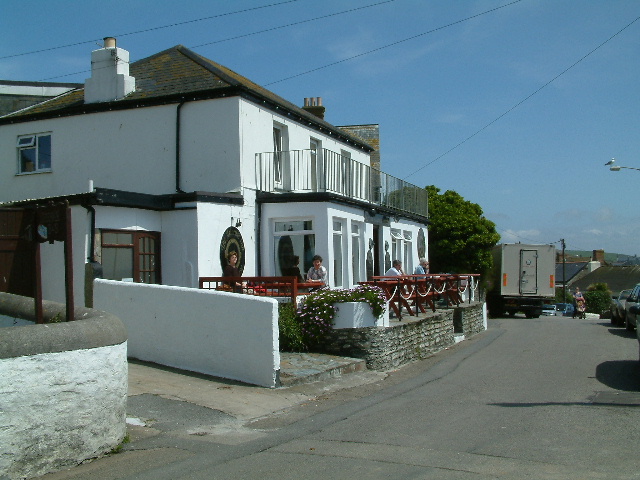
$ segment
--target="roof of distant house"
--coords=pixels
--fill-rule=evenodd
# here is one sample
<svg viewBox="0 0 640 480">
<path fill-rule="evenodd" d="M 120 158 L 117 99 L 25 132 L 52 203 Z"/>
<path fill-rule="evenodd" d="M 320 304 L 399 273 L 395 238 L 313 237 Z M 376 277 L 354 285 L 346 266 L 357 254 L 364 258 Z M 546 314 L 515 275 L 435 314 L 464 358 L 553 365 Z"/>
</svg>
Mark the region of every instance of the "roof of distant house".
<svg viewBox="0 0 640 480">
<path fill-rule="evenodd" d="M 640 266 L 602 266 L 584 276 L 572 284 L 570 288 L 579 287 L 584 291 L 591 285 L 597 283 L 606 283 L 611 291 L 616 294 L 623 290 L 631 288 L 640 282 Z"/>
<path fill-rule="evenodd" d="M 374 150 L 369 144 L 314 115 L 233 71 L 202 56 L 181 45 L 178 45 L 130 64 L 130 75 L 136 78 L 136 90 L 124 98 L 116 101 L 84 104 L 84 88 L 79 88 L 34 106 L 0 118 L 0 124 L 15 123 L 69 115 L 78 115 L 101 111 L 123 109 L 204 99 L 238 96 L 248 98 L 270 110 L 279 112 L 324 133 L 331 134 L 368 152 Z"/>
</svg>

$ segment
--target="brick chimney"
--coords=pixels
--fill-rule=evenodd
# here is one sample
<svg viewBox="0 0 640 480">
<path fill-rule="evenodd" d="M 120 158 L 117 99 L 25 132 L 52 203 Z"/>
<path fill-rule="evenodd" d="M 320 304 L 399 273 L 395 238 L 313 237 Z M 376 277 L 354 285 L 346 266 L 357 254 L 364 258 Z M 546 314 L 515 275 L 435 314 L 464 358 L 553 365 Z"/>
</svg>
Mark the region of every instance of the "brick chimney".
<svg viewBox="0 0 640 480">
<path fill-rule="evenodd" d="M 592 261 L 596 261 L 600 262 L 601 266 L 605 264 L 605 253 L 603 249 L 598 249 L 600 250 L 593 250 L 592 259 Z"/>
<path fill-rule="evenodd" d="M 135 78 L 129 75 L 129 52 L 116 46 L 116 39 L 112 37 L 104 37 L 104 48 L 93 51 L 91 55 L 91 78 L 86 79 L 84 94 L 85 103 L 107 102 L 122 99 L 135 90 Z"/>
<path fill-rule="evenodd" d="M 303 109 L 324 120 L 325 112 L 325 108 L 322 104 L 322 97 L 310 97 L 308 98 L 304 98 L 304 104 Z"/>
</svg>

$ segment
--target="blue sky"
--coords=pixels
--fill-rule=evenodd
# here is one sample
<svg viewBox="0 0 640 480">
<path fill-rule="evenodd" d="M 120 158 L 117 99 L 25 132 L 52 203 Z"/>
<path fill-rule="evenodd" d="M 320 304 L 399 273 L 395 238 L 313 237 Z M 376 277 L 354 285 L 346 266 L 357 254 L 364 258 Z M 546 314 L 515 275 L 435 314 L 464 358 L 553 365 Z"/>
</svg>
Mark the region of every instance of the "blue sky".
<svg viewBox="0 0 640 480">
<path fill-rule="evenodd" d="M 636 0 L 391 0 L 303 0 L 167 1 L 120 0 L 46 1 L 2 0 L 3 10 L 13 14 L 0 16 L 0 80 L 82 82 L 89 76 L 90 53 L 105 36 L 117 36 L 118 46 L 129 50 L 132 62 L 179 44 L 232 69 L 300 106 L 305 97 L 323 97 L 327 121 L 336 125 L 380 124 L 382 170 L 419 186 L 434 185 L 443 190 L 454 190 L 482 207 L 486 217 L 495 222 L 504 242 L 552 243 L 564 238 L 568 248 L 640 255 L 640 212 L 637 195 L 640 171 L 611 172 L 603 164 L 613 157 L 621 165 L 640 168 L 640 2 Z"/>
</svg>

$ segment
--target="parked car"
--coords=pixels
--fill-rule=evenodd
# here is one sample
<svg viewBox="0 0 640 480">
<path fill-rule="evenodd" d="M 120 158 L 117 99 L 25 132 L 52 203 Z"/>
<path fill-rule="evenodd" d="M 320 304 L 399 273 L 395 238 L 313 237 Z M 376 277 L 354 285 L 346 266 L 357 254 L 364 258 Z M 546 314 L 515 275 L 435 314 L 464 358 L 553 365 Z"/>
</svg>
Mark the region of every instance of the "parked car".
<svg viewBox="0 0 640 480">
<path fill-rule="evenodd" d="M 570 317 L 573 316 L 575 310 L 573 305 L 569 303 L 557 303 L 559 304 L 554 304 L 556 305 L 557 315 Z"/>
<path fill-rule="evenodd" d="M 549 316 L 556 316 L 557 314 L 556 305 L 552 304 L 544 304 L 542 308 L 542 315 Z"/>
<path fill-rule="evenodd" d="M 610 306 L 611 318 L 611 324 L 621 326 L 625 325 L 625 321 L 626 315 L 625 307 L 626 301 L 632 291 L 630 288 L 626 290 L 622 290 L 617 296 L 613 296 Z"/>
<path fill-rule="evenodd" d="M 640 299 L 640 284 L 639 282 L 632 290 L 625 303 L 625 327 L 629 332 L 637 328 L 637 323 L 638 309 L 633 307 L 639 305 Z"/>
</svg>

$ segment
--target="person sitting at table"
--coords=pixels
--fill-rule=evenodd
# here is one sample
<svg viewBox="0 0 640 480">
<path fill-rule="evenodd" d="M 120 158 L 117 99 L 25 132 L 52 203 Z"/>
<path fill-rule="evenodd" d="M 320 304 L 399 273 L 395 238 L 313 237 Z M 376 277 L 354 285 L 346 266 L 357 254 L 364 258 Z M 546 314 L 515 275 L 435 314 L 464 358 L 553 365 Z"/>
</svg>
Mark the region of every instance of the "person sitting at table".
<svg viewBox="0 0 640 480">
<path fill-rule="evenodd" d="M 317 287 L 327 286 L 327 270 L 322 264 L 323 259 L 320 255 L 315 255 L 312 259 L 312 266 L 307 273 L 307 282 L 318 282 L 320 285 Z"/>
<path fill-rule="evenodd" d="M 423 257 L 419 259 L 419 264 L 415 267 L 414 271 L 414 275 L 419 275 L 428 274 L 429 272 L 429 263 L 426 258 Z"/>
<path fill-rule="evenodd" d="M 227 254 L 228 265 L 224 267 L 223 274 L 223 278 L 236 277 L 241 277 L 241 273 L 237 267 L 238 256 L 235 251 L 232 251 Z M 236 281 L 232 281 L 230 282 L 225 282 L 224 284 L 232 288 L 233 291 L 237 293 L 242 293 L 242 284 Z"/>
<path fill-rule="evenodd" d="M 292 257 L 292 261 L 293 265 L 287 268 L 284 268 L 282 272 L 284 276 L 292 276 L 296 277 L 298 282 L 304 282 L 299 266 L 300 261 L 300 257 L 296 255 Z"/>
<path fill-rule="evenodd" d="M 399 259 L 395 259 L 392 263 L 392 267 L 385 273 L 385 276 L 395 276 L 404 275 L 403 271 L 402 270 L 402 263 Z"/>
</svg>

